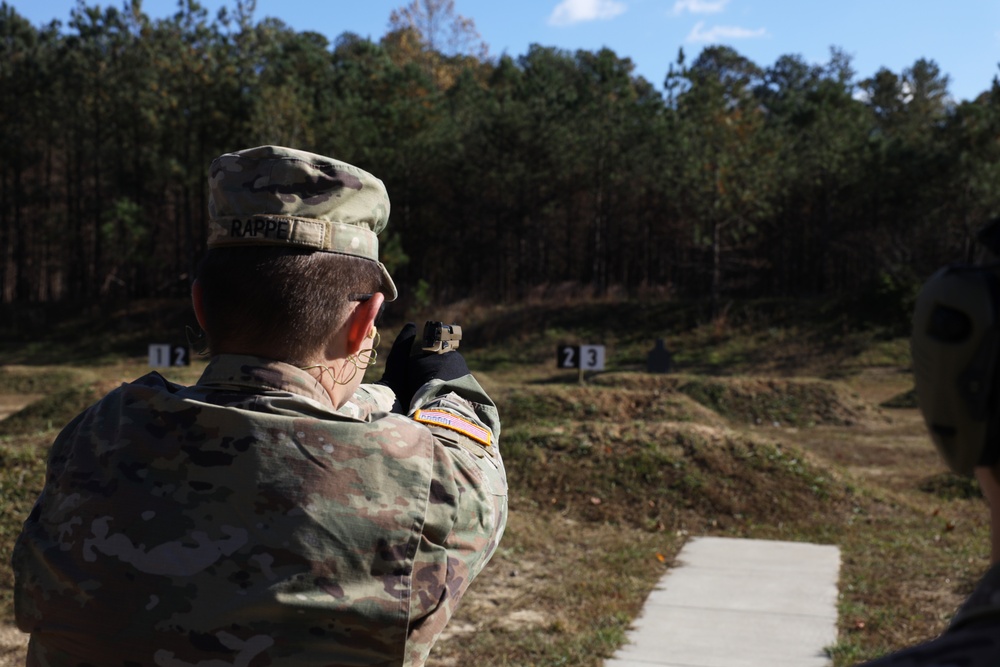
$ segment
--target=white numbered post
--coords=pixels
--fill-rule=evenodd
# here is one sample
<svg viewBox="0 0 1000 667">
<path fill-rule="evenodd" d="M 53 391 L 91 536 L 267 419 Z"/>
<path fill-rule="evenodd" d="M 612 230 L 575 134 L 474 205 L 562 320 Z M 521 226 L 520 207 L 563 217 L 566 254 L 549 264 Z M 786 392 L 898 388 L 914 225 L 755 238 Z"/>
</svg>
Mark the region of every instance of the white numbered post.
<svg viewBox="0 0 1000 667">
<path fill-rule="evenodd" d="M 168 344 L 149 344 L 149 366 L 154 368 L 167 367 L 171 366 L 171 346 Z"/>
<path fill-rule="evenodd" d="M 187 345 L 177 344 L 173 345 L 169 344 L 150 344 L 148 350 L 149 367 L 158 368 L 184 366 L 190 365 L 190 359 Z"/>
<path fill-rule="evenodd" d="M 562 368 L 578 368 L 579 382 L 584 383 L 584 371 L 600 371 L 605 369 L 605 345 L 560 345 L 557 349 L 557 367 Z"/>
<path fill-rule="evenodd" d="M 601 345 L 584 345 L 580 347 L 580 366 L 581 370 L 599 371 L 605 369 L 605 346 Z"/>
</svg>

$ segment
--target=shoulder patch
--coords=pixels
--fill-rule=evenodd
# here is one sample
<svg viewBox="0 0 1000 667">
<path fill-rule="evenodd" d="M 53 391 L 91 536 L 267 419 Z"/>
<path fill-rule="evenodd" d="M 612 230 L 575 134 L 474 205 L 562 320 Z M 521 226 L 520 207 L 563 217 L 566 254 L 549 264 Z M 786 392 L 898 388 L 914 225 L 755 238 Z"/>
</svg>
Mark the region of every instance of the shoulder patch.
<svg viewBox="0 0 1000 667">
<path fill-rule="evenodd" d="M 484 428 L 470 421 L 446 411 L 440 410 L 421 410 L 417 409 L 413 417 L 415 421 L 430 425 L 441 427 L 458 432 L 472 439 L 486 447 L 491 446 L 491 432 Z"/>
</svg>

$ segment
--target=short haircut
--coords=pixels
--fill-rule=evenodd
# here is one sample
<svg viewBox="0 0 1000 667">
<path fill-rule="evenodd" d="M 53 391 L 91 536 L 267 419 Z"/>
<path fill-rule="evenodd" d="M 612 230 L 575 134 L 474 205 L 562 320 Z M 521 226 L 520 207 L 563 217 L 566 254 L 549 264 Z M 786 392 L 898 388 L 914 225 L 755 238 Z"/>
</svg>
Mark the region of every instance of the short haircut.
<svg viewBox="0 0 1000 667">
<path fill-rule="evenodd" d="M 197 277 L 202 289 L 204 322 L 210 351 L 253 354 L 299 365 L 311 362 L 324 348 L 346 320 L 353 301 L 379 290 L 383 278 L 378 265 L 370 260 L 343 254 L 284 247 L 211 248 L 198 266 Z"/>
</svg>

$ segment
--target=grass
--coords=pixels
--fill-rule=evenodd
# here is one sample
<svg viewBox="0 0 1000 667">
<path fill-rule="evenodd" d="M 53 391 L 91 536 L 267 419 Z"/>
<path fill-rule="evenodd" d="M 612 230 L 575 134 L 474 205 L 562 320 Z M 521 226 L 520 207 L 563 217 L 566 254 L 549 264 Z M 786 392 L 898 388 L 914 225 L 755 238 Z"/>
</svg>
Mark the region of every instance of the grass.
<svg viewBox="0 0 1000 667">
<path fill-rule="evenodd" d="M 618 648 L 645 598 L 690 535 L 708 535 L 805 541 L 839 545 L 842 553 L 838 641 L 828 649 L 836 667 L 852 664 L 937 634 L 986 567 L 988 542 L 984 506 L 974 483 L 944 473 L 908 393 L 912 388 L 906 342 L 833 324 L 810 325 L 795 308 L 766 303 L 730 309 L 725 318 L 702 321 L 696 306 L 594 302 L 559 306 L 533 302 L 515 310 L 458 303 L 437 317 L 464 324 L 463 353 L 500 406 L 505 425 L 501 443 L 510 481 L 511 522 L 497 554 L 472 588 L 433 654 L 430 665 L 598 666 Z M 146 372 L 142 351 L 132 352 L 137 335 L 101 338 L 95 334 L 87 339 L 105 341 L 88 352 L 61 334 L 49 347 L 0 342 L 0 394 L 36 394 L 45 397 L 0 424 L 0 558 L 8 562 L 11 544 L 42 482 L 44 453 L 58 426 L 113 385 Z M 576 373 L 555 369 L 555 346 L 562 342 L 607 344 L 609 368 L 580 385 Z M 645 356 L 657 337 L 674 353 L 675 374 L 654 376 L 643 372 Z M 11 620 L 10 573 L 0 569 L 0 623 Z M 179 382 L 194 382 L 203 363 L 166 374 Z M 399 323 L 382 326 L 387 348 Z"/>
<path fill-rule="evenodd" d="M 0 497 L 2 504 L 0 515 L 0 562 L 5 563 L 0 573 L 0 623 L 13 623 L 12 576 L 9 566 L 14 542 L 21 529 L 21 525 L 29 513 L 41 486 L 45 470 L 45 458 L 41 455 L 48 439 L 35 434 L 34 438 L 21 437 L 14 441 L 9 438 L 0 438 Z M 16 656 L 0 645 L 0 664 L 23 664 L 23 659 L 15 661 Z M 8 658 L 12 660 L 8 663 L 4 661 Z"/>
</svg>

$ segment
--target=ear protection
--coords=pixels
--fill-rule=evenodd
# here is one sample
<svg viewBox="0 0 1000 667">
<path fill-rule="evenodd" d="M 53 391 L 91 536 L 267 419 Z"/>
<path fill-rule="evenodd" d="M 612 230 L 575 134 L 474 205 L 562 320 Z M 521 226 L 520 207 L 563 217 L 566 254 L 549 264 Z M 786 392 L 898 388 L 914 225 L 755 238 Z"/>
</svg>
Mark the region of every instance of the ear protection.
<svg viewBox="0 0 1000 667">
<path fill-rule="evenodd" d="M 986 265 L 955 265 L 942 268 L 925 283 L 916 300 L 911 345 L 917 400 L 932 439 L 947 465 L 956 473 L 970 476 L 977 465 L 994 465 L 1000 458 L 1000 384 L 998 376 L 998 357 L 1000 346 L 1000 264 Z"/>
</svg>

